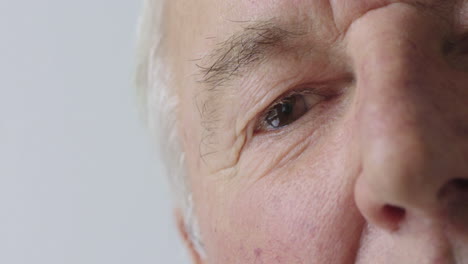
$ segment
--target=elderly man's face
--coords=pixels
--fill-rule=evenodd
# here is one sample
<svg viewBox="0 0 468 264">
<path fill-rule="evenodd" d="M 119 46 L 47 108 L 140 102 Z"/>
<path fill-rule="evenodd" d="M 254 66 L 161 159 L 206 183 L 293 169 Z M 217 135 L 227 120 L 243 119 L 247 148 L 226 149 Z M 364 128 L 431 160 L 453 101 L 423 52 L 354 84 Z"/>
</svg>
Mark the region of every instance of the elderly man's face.
<svg viewBox="0 0 468 264">
<path fill-rule="evenodd" d="M 218 264 L 245 263 L 468 263 L 468 39 L 468 1 L 443 0 L 208 0 L 186 1 L 169 1 L 166 42 L 167 52 L 174 70 L 172 84 L 180 95 L 179 130 L 186 156 L 190 184 L 206 255 L 200 262 Z"/>
</svg>

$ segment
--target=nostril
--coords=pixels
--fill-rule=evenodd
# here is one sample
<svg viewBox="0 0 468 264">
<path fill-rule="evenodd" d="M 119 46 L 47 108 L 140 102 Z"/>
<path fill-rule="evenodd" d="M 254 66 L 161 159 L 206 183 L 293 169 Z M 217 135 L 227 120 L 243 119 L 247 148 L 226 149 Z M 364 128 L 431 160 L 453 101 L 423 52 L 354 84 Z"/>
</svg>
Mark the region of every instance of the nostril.
<svg viewBox="0 0 468 264">
<path fill-rule="evenodd" d="M 382 213 L 388 223 L 392 228 L 393 229 L 398 229 L 400 223 L 404 218 L 406 213 L 405 209 L 400 207 L 387 204 L 388 205 L 383 206 L 382 211 Z"/>
</svg>

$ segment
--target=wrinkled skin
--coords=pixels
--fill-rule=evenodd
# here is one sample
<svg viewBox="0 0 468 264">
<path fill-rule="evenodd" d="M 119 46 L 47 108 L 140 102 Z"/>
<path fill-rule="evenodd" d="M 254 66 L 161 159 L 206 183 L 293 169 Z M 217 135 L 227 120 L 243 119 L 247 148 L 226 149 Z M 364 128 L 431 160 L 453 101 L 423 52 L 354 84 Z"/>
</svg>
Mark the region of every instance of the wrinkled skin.
<svg viewBox="0 0 468 264">
<path fill-rule="evenodd" d="M 419 263 L 423 264 L 468 263 L 468 56 L 463 37 L 468 31 L 468 1 L 436 0 L 208 0 L 187 1 L 171 1 L 166 8 L 167 19 L 166 52 L 173 70 L 173 85 L 180 95 L 179 128 L 182 145 L 186 154 L 188 173 L 206 257 L 201 259 L 192 248 L 195 262 L 216 264 L 281 263 L 288 264 L 307 263 Z M 287 50 L 216 87 L 210 92 L 198 65 L 210 66 L 207 54 L 250 21 L 272 21 L 300 26 L 302 33 L 295 43 L 301 47 Z M 300 86 L 313 86 L 317 84 L 335 92 L 330 100 L 321 101 L 300 118 L 281 129 L 259 133 L 255 128 L 259 115 L 281 95 Z"/>
</svg>

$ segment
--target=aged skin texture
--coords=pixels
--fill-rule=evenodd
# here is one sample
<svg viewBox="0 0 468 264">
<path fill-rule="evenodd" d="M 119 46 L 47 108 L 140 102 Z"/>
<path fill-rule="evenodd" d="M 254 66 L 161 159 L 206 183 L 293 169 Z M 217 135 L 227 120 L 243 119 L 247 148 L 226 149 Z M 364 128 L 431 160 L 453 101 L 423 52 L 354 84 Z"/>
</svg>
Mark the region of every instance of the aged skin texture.
<svg viewBox="0 0 468 264">
<path fill-rule="evenodd" d="M 183 0 L 171 0 L 166 7 L 165 51 L 172 71 L 171 87 L 177 90 L 180 100 L 178 129 L 187 160 L 187 170 L 206 257 L 202 257 L 192 248 L 195 263 L 226 264 L 366 263 L 421 264 L 468 263 L 468 37 L 468 1 L 436 0 Z"/>
</svg>

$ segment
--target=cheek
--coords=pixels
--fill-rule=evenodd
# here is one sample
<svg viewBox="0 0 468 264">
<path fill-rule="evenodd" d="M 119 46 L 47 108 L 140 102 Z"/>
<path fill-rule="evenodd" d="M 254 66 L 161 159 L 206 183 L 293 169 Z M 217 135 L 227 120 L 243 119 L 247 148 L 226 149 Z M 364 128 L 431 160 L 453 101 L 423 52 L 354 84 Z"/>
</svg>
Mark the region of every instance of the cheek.
<svg viewBox="0 0 468 264">
<path fill-rule="evenodd" d="M 255 263 L 260 260 L 266 263 L 300 263 L 313 260 L 317 263 L 325 263 L 342 258 L 349 260 L 359 242 L 360 224 L 359 217 L 349 196 L 349 190 L 344 186 L 331 179 L 333 175 L 320 175 L 314 176 L 303 173 L 296 174 L 292 173 L 295 180 L 271 180 L 261 179 L 248 189 L 238 193 L 226 208 L 225 217 L 225 226 L 218 226 L 225 231 L 217 234 L 218 247 L 216 251 L 224 257 L 228 256 L 232 259 L 242 260 L 242 263 Z M 352 225 L 346 225 L 342 223 L 355 223 Z"/>
<path fill-rule="evenodd" d="M 241 170 L 232 181 L 219 183 L 223 188 L 202 204 L 209 204 L 205 213 L 205 218 L 201 219 L 203 237 L 210 263 L 342 263 L 348 263 L 353 260 L 358 248 L 364 221 L 354 204 L 353 190 L 355 176 L 359 170 L 358 164 L 349 133 L 343 133 L 348 130 L 343 128 L 343 132 L 327 133 L 326 144 L 308 148 L 298 157 L 282 166 L 259 178 L 252 179 L 255 175 L 244 175 Z M 213 186 L 207 186 L 204 193 L 213 188 Z"/>
<path fill-rule="evenodd" d="M 265 240 L 275 242 L 275 244 L 268 246 L 288 245 L 293 248 L 297 248 L 302 242 L 309 241 L 317 241 L 320 231 L 320 225 L 327 216 L 332 213 L 333 208 L 328 208 L 327 201 L 335 199 L 333 192 L 326 187 L 319 189 L 317 185 L 313 183 L 298 180 L 293 182 L 269 182 L 265 181 L 258 181 L 256 185 L 238 196 L 230 212 L 232 214 L 239 212 L 246 217 L 240 221 L 232 221 L 232 225 L 247 227 L 261 236 L 255 237 L 251 237 L 252 242 L 265 244 Z"/>
</svg>

